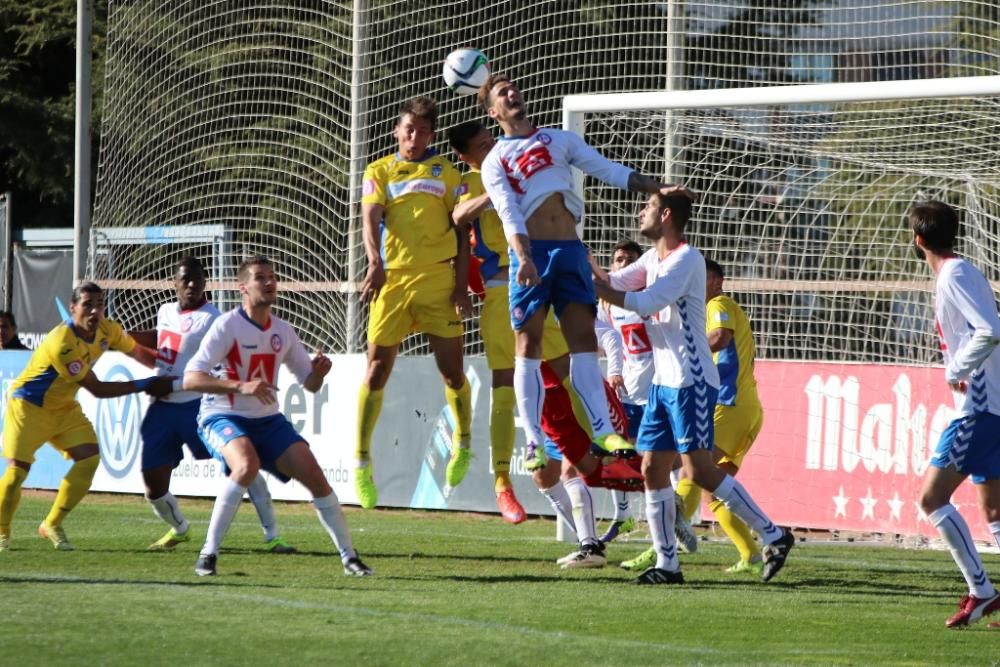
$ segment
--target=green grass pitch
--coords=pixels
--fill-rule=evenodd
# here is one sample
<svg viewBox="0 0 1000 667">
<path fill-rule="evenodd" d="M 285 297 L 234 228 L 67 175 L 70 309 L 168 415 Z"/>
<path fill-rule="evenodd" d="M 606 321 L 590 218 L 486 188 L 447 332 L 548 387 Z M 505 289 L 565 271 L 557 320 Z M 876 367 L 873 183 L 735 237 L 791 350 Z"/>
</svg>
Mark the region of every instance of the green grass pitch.
<svg viewBox="0 0 1000 667">
<path fill-rule="evenodd" d="M 181 499 L 196 538 L 171 553 L 147 553 L 144 548 L 165 530 L 140 497 L 97 495 L 86 498 L 64 525 L 77 551 L 58 553 L 34 533 L 53 496 L 26 491 L 13 526 L 13 550 L 0 554 L 0 595 L 3 602 L 0 664 L 7 665 L 536 665 L 1000 665 L 1000 632 L 981 623 L 961 632 L 943 626 L 963 591 L 962 581 L 947 552 L 800 543 L 777 578 L 768 584 L 721 571 L 735 560 L 735 550 L 721 541 L 704 542 L 696 555 L 681 555 L 687 585 L 649 588 L 629 585 L 630 575 L 614 566 L 648 546 L 643 543 L 611 544 L 608 568 L 567 572 L 553 564 L 571 546 L 555 542 L 552 520 L 535 519 L 514 528 L 491 516 L 438 512 L 346 510 L 356 546 L 377 576 L 363 579 L 344 577 L 338 559 L 308 504 L 276 504 L 282 535 L 302 551 L 282 557 L 261 552 L 262 538 L 252 506 L 245 502 L 229 534 L 216 578 L 196 578 L 193 566 L 211 507 L 209 501 Z M 1000 557 L 987 553 L 986 568 L 1000 582 Z"/>
</svg>

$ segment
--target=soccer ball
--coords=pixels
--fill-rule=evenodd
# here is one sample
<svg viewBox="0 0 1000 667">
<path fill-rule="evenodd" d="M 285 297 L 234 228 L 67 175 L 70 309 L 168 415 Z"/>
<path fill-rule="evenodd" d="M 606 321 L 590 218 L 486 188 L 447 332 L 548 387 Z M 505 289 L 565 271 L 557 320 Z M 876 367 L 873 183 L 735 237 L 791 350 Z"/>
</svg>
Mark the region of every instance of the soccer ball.
<svg viewBox="0 0 1000 667">
<path fill-rule="evenodd" d="M 443 78 L 448 88 L 458 94 L 467 95 L 476 93 L 481 85 L 485 83 L 490 73 L 488 59 L 482 52 L 473 48 L 466 47 L 455 50 L 449 54 L 445 60 L 443 70 Z"/>
</svg>

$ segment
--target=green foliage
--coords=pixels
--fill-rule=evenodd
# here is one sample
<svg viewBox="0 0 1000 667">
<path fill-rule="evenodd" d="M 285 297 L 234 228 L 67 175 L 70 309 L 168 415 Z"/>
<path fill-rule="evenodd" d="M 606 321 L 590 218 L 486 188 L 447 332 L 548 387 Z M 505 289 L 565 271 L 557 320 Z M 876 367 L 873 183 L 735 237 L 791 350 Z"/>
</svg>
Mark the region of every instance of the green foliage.
<svg viewBox="0 0 1000 667">
<path fill-rule="evenodd" d="M 367 579 L 347 579 L 309 504 L 277 504 L 282 535 L 303 552 L 296 556 L 266 555 L 252 507 L 244 505 L 227 539 L 216 578 L 199 579 L 191 572 L 212 503 L 206 500 L 182 500 L 196 537 L 173 553 L 146 553 L 143 548 L 165 531 L 140 497 L 90 496 L 64 524 L 78 551 L 57 552 L 33 534 L 53 495 L 27 492 L 14 523 L 14 550 L 0 554 L 0 579 L 6 607 L 3 657 L 16 665 L 306 665 L 628 665 L 987 665 L 1000 654 L 1000 640 L 983 623 L 963 632 L 943 628 L 965 586 L 947 552 L 801 543 L 780 575 L 769 584 L 721 572 L 736 557 L 734 548 L 717 540 L 703 542 L 696 556 L 681 555 L 687 585 L 669 588 L 632 586 L 630 576 L 613 565 L 647 547 L 645 543 L 611 544 L 607 569 L 567 572 L 553 563 L 571 547 L 555 541 L 552 520 L 534 520 L 514 528 L 489 515 L 346 509 L 355 544 L 377 575 Z M 1000 558 L 986 554 L 986 568 L 996 573 Z"/>
</svg>

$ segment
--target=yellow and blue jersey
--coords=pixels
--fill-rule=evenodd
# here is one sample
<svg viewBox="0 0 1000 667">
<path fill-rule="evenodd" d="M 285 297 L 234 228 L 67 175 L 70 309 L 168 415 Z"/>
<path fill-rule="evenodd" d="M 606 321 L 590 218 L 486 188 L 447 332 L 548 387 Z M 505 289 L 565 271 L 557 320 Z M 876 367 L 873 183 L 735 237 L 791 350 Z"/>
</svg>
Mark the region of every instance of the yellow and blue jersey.
<svg viewBox="0 0 1000 667">
<path fill-rule="evenodd" d="M 48 333 L 41 344 L 33 353 L 26 367 L 11 386 L 11 396 L 22 399 L 39 407 L 60 408 L 72 406 L 81 382 L 104 352 L 110 349 L 129 354 L 137 344 L 117 322 L 105 319 L 101 321 L 92 340 L 86 340 L 78 333 L 71 320 L 61 323 Z"/>
<path fill-rule="evenodd" d="M 381 229 L 382 260 L 386 269 L 420 268 L 450 260 L 457 255 L 457 243 L 450 217 L 461 176 L 448 159 L 430 150 L 426 157 L 419 161 L 404 160 L 398 153 L 384 157 L 368 165 L 363 176 L 362 204 L 378 204 L 385 208 Z"/>
<path fill-rule="evenodd" d="M 713 354 L 713 360 L 716 364 L 720 378 L 720 387 L 717 403 L 730 406 L 749 401 L 758 401 L 756 381 L 754 375 L 755 345 L 748 318 L 740 306 L 732 299 L 725 295 L 719 295 L 710 300 L 706 305 L 706 330 L 710 332 L 718 328 L 728 329 L 734 333 L 727 347 Z"/>
<path fill-rule="evenodd" d="M 508 244 L 499 215 L 490 202 L 472 225 L 471 234 L 472 253 L 481 261 L 479 269 L 484 282 L 496 275 L 501 269 L 509 266 Z M 480 172 L 476 169 L 463 174 L 456 204 L 477 198 L 485 193 Z"/>
</svg>

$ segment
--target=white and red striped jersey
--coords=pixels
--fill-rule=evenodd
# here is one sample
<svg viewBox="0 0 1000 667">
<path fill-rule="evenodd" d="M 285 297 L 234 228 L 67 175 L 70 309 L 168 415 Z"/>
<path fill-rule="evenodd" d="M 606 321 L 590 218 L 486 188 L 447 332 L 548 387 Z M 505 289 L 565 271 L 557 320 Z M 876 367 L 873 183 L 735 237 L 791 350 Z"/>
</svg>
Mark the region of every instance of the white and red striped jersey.
<svg viewBox="0 0 1000 667">
<path fill-rule="evenodd" d="M 276 385 L 278 367 L 283 364 L 290 370 L 299 382 L 304 382 L 311 372 L 312 366 L 310 357 L 291 325 L 272 315 L 267 326 L 262 327 L 255 322 L 239 307 L 217 318 L 210 328 L 197 352 L 186 367 L 186 371 L 210 373 L 221 363 L 221 377 L 243 381 L 262 379 Z M 226 414 L 252 418 L 268 417 L 280 413 L 278 404 L 265 405 L 255 397 L 234 394 L 220 395 L 206 394 L 202 400 L 200 420 L 212 415 Z"/>
<path fill-rule="evenodd" d="M 650 249 L 631 265 L 610 274 L 612 287 L 626 292 L 624 303 L 626 309 L 648 318 L 644 323 L 653 352 L 654 366 L 653 383 L 664 387 L 681 388 L 703 381 L 715 388 L 719 388 L 719 375 L 713 360 L 705 330 L 706 314 L 706 274 L 704 258 L 698 251 L 685 242 L 661 261 L 655 249 Z"/>
<path fill-rule="evenodd" d="M 954 392 L 955 407 L 962 414 L 986 412 L 1000 415 L 1000 354 L 996 351 L 1000 340 L 1000 322 L 992 288 L 982 273 L 970 263 L 957 256 L 944 262 L 937 276 L 935 284 L 935 314 L 945 366 L 945 380 L 950 383 L 965 381 L 967 386 L 964 393 Z"/>
<path fill-rule="evenodd" d="M 558 129 L 542 128 L 525 137 L 501 137 L 485 159 L 481 170 L 483 185 L 503 223 L 509 241 L 512 227 L 522 227 L 534 211 L 553 193 L 561 193 L 567 209 L 578 221 L 582 219 L 583 203 L 575 191 L 572 166 L 611 185 L 626 189 L 631 169 L 607 159 L 575 133 Z"/>
<path fill-rule="evenodd" d="M 650 318 L 641 316 L 633 312 L 614 305 L 602 304 L 598 313 L 598 321 L 604 323 L 614 331 L 621 342 L 621 350 L 623 357 L 621 372 L 626 392 L 625 402 L 637 405 L 645 405 L 654 373 L 653 349 L 646 326 Z M 604 348 L 606 356 L 612 354 L 604 339 L 599 335 L 599 340 Z M 609 374 L 612 366 L 609 359 Z"/>
<path fill-rule="evenodd" d="M 212 322 L 221 314 L 216 307 L 208 301 L 197 309 L 183 310 L 177 302 L 162 305 L 158 311 L 156 328 L 157 340 L 156 375 L 182 377 L 187 364 L 197 351 Z M 202 397 L 199 392 L 186 391 L 176 391 L 158 400 L 174 403 L 188 402 Z"/>
</svg>

